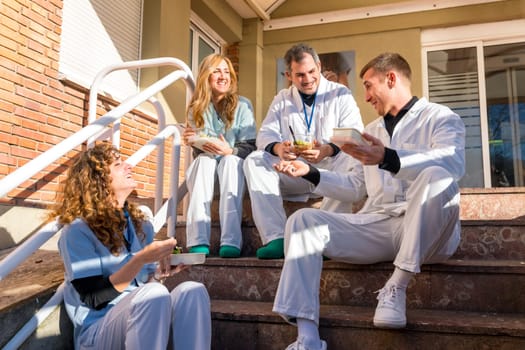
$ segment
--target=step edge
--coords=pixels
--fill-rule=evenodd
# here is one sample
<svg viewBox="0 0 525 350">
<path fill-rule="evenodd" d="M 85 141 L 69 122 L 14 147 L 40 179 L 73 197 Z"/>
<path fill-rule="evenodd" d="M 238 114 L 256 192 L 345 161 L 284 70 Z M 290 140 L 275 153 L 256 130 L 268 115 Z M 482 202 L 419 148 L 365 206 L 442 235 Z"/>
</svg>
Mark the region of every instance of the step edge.
<svg viewBox="0 0 525 350">
<path fill-rule="evenodd" d="M 396 331 L 408 331 L 462 334 L 475 335 L 503 335 L 515 337 L 525 337 L 525 314 L 492 313 L 482 312 L 452 311 L 427 309 L 407 309 L 407 327 Z M 243 321 L 288 324 L 282 317 L 272 311 L 273 302 L 251 302 L 232 300 L 216 300 L 211 300 L 212 310 L 212 318 L 216 320 L 229 321 Z M 342 305 L 321 305 L 320 327 L 374 328 L 372 320 L 374 311 L 373 307 L 365 307 Z M 247 312 L 240 312 L 239 310 L 248 308 L 259 314 L 255 316 Z M 440 319 L 440 324 L 436 325 L 431 319 Z M 462 321 L 456 321 L 458 316 L 462 316 Z M 496 325 L 494 318 L 498 319 Z M 464 322 L 465 318 L 469 322 Z"/>
<path fill-rule="evenodd" d="M 525 261 L 521 260 L 499 259 L 492 260 L 476 259 L 454 259 L 452 258 L 444 262 L 437 264 L 426 264 L 421 267 L 422 272 L 441 271 L 447 270 L 462 271 L 469 271 L 485 269 L 483 272 L 506 273 L 525 273 Z M 253 257 L 244 257 L 233 259 L 226 259 L 218 257 L 207 257 L 206 261 L 203 265 L 208 267 L 217 266 L 222 267 L 226 266 L 230 267 L 263 268 L 277 268 L 281 269 L 285 259 L 264 260 Z M 372 264 L 355 264 L 332 260 L 323 262 L 323 270 L 336 269 L 342 269 L 353 270 L 357 269 L 361 270 L 365 268 L 375 270 L 392 270 L 393 266 L 392 262 L 383 262 Z"/>
</svg>

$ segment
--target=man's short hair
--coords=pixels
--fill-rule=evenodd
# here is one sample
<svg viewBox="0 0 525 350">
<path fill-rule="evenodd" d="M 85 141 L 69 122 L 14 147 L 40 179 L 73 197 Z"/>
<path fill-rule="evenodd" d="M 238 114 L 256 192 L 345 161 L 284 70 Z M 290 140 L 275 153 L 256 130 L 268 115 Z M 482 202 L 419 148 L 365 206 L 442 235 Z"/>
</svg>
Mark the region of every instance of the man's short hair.
<svg viewBox="0 0 525 350">
<path fill-rule="evenodd" d="M 364 74 L 371 68 L 380 73 L 385 73 L 385 74 L 389 71 L 394 70 L 400 73 L 406 77 L 410 82 L 411 78 L 411 69 L 408 63 L 400 54 L 396 53 L 387 52 L 379 55 L 374 58 L 361 69 L 359 77 L 363 78 Z"/>
<path fill-rule="evenodd" d="M 314 49 L 308 45 L 304 43 L 300 43 L 293 46 L 287 51 L 284 57 L 286 65 L 287 71 L 291 73 L 291 66 L 292 62 L 299 62 L 303 59 L 305 54 L 310 54 L 313 58 L 315 63 L 318 64 L 320 60 L 318 55 Z"/>
</svg>

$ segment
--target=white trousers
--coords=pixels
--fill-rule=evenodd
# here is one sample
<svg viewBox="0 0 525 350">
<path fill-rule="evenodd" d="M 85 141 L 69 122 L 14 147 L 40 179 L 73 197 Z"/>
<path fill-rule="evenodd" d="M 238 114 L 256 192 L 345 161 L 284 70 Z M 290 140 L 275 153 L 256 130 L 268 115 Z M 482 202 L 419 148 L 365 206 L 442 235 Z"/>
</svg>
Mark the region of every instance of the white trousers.
<svg viewBox="0 0 525 350">
<path fill-rule="evenodd" d="M 210 300 L 205 286 L 200 283 L 188 281 L 180 284 L 170 293 L 164 285 L 155 282 L 147 283 L 135 290 L 110 309 L 106 315 L 83 332 L 78 339 L 79 349 L 116 350 L 120 349 L 125 350 L 162 350 L 167 349 L 171 329 L 173 349 L 180 350 L 209 350 L 211 346 L 211 323 Z"/>
<path fill-rule="evenodd" d="M 386 261 L 393 261 L 395 266 L 415 273 L 420 272 L 420 266 L 424 263 L 432 263 L 444 261 L 453 254 L 459 243 L 460 228 L 459 217 L 459 188 L 448 172 L 438 167 L 431 167 L 422 172 L 407 191 L 408 208 L 404 216 L 392 217 L 381 214 L 341 214 L 313 209 L 302 209 L 291 215 L 286 225 L 285 244 L 285 258 L 280 280 L 273 307 L 273 311 L 280 314 L 287 320 L 299 317 L 319 322 L 319 287 L 324 255 L 334 260 L 357 264 L 368 264 Z"/>
<path fill-rule="evenodd" d="M 186 172 L 186 180 L 190 196 L 187 217 L 186 231 L 187 237 L 187 246 L 204 245 L 209 245 L 211 230 L 211 205 L 215 191 L 215 182 L 218 177 L 219 189 L 219 210 L 221 230 L 220 244 L 231 246 L 242 249 L 242 234 L 241 227 L 245 184 L 242 164 L 244 160 L 234 155 L 222 156 L 218 162 L 215 157 L 205 154 L 200 154 L 192 163 Z"/>
<path fill-rule="evenodd" d="M 273 240 L 284 237 L 284 231 L 287 217 L 283 205 L 283 199 L 294 201 L 306 201 L 311 197 L 319 197 L 313 194 L 315 187 L 312 183 L 302 178 L 296 178 L 274 171 L 273 164 L 279 163 L 279 158 L 265 151 L 259 150 L 251 153 L 245 160 L 243 167 L 250 196 L 252 211 L 252 215 L 263 245 Z M 351 212 L 352 202 L 341 202 L 325 197 L 320 208 L 338 212 Z M 329 169 L 336 171 L 348 171 L 349 165 L 345 154 L 340 154 L 339 158 L 331 163 Z"/>
</svg>

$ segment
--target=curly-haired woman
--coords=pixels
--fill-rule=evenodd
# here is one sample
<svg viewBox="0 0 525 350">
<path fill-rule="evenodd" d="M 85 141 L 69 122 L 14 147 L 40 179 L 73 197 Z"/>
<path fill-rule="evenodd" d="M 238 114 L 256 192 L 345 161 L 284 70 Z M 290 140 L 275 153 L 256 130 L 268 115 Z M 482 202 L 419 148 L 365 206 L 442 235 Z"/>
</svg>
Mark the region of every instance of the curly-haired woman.
<svg viewBox="0 0 525 350">
<path fill-rule="evenodd" d="M 200 66 L 195 91 L 188 108 L 187 127 L 182 135 L 185 143 L 194 146 L 194 160 L 189 167 L 186 174 L 186 180 L 190 196 L 187 218 L 187 244 L 191 252 L 209 253 L 209 246 L 211 226 L 210 209 L 214 194 L 214 187 L 217 179 L 219 186 L 219 212 L 221 228 L 221 234 L 219 256 L 226 258 L 235 258 L 240 256 L 242 245 L 241 225 L 245 182 L 242 164 L 245 157 L 255 149 L 256 128 L 251 101 L 237 94 L 237 78 L 231 62 L 227 57 L 217 54 L 212 54 L 203 59 Z M 200 145 L 195 141 L 197 136 L 205 136 L 198 139 Z"/>
<path fill-rule="evenodd" d="M 202 284 L 189 281 L 181 283 L 170 292 L 156 279 L 180 272 L 185 266 L 170 267 L 169 259 L 176 242 L 173 238 L 160 241 L 153 241 L 153 226 L 136 206 L 126 201 L 136 186 L 130 165 L 124 162 L 118 150 L 108 143 L 100 143 L 80 154 L 74 161 L 63 183 L 55 205 L 49 214 L 49 218 L 58 217 L 59 223 L 64 224 L 58 246 L 65 265 L 65 280 L 64 299 L 66 310 L 74 325 L 75 349 L 166 349 L 171 329 L 174 349 L 210 349 L 211 336 L 210 300 L 206 289 Z M 157 260 L 160 265 L 156 273 Z"/>
</svg>

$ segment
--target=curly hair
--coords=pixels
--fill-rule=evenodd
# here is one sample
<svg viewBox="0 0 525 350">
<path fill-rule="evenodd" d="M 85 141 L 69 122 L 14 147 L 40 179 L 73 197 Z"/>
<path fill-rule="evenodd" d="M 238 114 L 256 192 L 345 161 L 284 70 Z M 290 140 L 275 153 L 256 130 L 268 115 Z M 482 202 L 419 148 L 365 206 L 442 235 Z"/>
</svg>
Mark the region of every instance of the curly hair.
<svg viewBox="0 0 525 350">
<path fill-rule="evenodd" d="M 218 113 L 223 119 L 227 129 L 231 127 L 234 119 L 234 114 L 238 104 L 239 97 L 237 93 L 238 86 L 237 79 L 232 63 L 226 56 L 218 54 L 211 54 L 203 59 L 199 67 L 195 91 L 188 106 L 187 114 L 192 114 L 195 125 L 198 129 L 204 127 L 204 121 L 203 116 L 211 101 L 212 97 L 212 93 L 209 81 L 210 76 L 224 59 L 230 72 L 230 88 L 228 93 L 219 103 L 219 108 Z"/>
<path fill-rule="evenodd" d="M 60 224 L 69 224 L 77 218 L 84 220 L 102 243 L 116 256 L 125 246 L 124 238 L 122 233 L 126 225 L 126 219 L 123 211 L 118 208 L 115 194 L 111 187 L 110 165 L 121 156 L 119 151 L 109 143 L 103 142 L 97 144 L 92 148 L 81 153 L 74 159 L 65 179 L 61 184 L 61 188 L 57 195 L 56 201 L 48 215 L 48 219 L 53 219 L 57 217 Z M 142 228 L 142 224 L 145 215 L 134 205 L 126 202 L 125 206 L 129 213 L 138 236 L 141 240 L 145 237 Z"/>
</svg>

